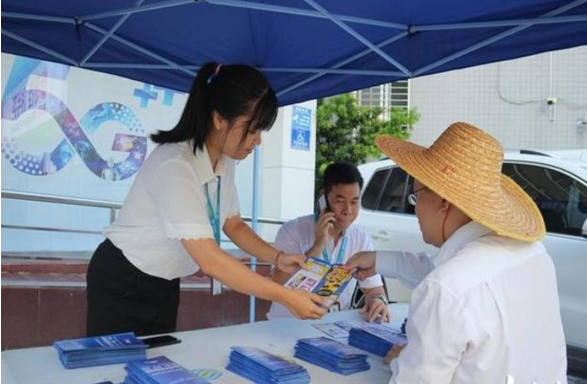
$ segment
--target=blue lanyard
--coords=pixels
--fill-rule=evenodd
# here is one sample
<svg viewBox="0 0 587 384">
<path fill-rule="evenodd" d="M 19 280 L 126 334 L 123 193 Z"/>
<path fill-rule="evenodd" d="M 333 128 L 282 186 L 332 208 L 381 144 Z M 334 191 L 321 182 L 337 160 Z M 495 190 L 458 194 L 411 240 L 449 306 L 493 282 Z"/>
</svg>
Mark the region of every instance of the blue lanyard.
<svg viewBox="0 0 587 384">
<path fill-rule="evenodd" d="M 337 261 L 336 264 L 343 264 L 344 262 L 344 256 L 346 251 L 347 241 L 347 236 L 345 235 L 342 240 L 337 257 Z M 329 263 L 331 263 L 330 258 L 328 251 L 327 251 L 325 247 L 322 252 L 322 256 L 325 261 Z"/>
<path fill-rule="evenodd" d="M 221 238 L 220 231 L 220 207 L 221 185 L 221 177 L 219 176 L 217 177 L 218 183 L 217 192 L 216 207 L 216 211 L 213 209 L 208 189 L 208 184 L 206 184 L 205 192 L 206 196 L 207 204 L 207 209 L 210 222 L 213 228 L 214 235 L 216 242 L 220 245 Z"/>
</svg>

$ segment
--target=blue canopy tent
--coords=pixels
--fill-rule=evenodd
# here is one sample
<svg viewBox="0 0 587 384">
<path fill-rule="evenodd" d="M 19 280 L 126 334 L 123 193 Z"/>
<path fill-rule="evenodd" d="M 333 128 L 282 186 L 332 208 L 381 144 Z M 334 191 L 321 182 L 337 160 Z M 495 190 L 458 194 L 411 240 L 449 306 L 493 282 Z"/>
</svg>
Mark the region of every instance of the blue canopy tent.
<svg viewBox="0 0 587 384">
<path fill-rule="evenodd" d="M 223 63 L 246 63 L 257 67 L 263 71 L 278 94 L 280 106 L 364 88 L 384 83 L 587 44 L 587 0 L 504 0 L 482 1 L 450 0 L 379 0 L 357 1 L 329 0 L 206 0 L 139 0 L 134 2 L 119 0 L 82 1 L 62 0 L 5 0 L 2 5 L 2 52 L 42 59 L 117 75 L 181 91 L 188 91 L 199 66 L 208 61 Z M 253 217 L 257 218 L 257 204 L 253 203 Z"/>
<path fill-rule="evenodd" d="M 587 1 L 543 0 L 448 1 L 373 0 L 365 1 L 313 0 L 248 1 L 244 0 L 167 0 L 157 1 L 139 0 L 135 2 L 116 0 L 86 1 L 27 1 L 5 0 L 2 5 L 2 51 L 109 73 L 177 90 L 187 91 L 199 66 L 209 60 L 224 63 L 246 63 L 260 68 L 267 76 L 279 96 L 280 106 L 403 79 L 587 44 Z"/>
</svg>

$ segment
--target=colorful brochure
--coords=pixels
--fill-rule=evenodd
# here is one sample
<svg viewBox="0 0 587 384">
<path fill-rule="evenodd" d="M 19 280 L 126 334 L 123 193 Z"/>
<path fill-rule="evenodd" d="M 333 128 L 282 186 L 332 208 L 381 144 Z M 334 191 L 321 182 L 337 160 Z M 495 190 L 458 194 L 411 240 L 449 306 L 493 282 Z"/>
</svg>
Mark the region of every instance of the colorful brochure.
<svg viewBox="0 0 587 384">
<path fill-rule="evenodd" d="M 352 278 L 352 274 L 343 269 L 341 265 L 332 265 L 322 260 L 314 258 L 308 258 L 305 264 L 285 283 L 285 287 L 309 291 L 325 298 L 328 308 L 336 302 Z"/>
</svg>

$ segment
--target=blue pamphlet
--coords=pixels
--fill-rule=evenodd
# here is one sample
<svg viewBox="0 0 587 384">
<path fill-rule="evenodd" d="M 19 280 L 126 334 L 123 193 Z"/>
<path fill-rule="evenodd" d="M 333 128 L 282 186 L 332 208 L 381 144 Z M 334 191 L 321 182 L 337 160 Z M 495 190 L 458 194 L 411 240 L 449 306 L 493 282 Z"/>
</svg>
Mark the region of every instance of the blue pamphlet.
<svg viewBox="0 0 587 384">
<path fill-rule="evenodd" d="M 305 384 L 310 382 L 309 374 L 305 368 L 295 363 L 286 360 L 278 356 L 269 353 L 260 349 L 251 347 L 232 347 L 229 359 L 229 363 L 226 368 L 232 372 L 258 384 Z"/>
<path fill-rule="evenodd" d="M 310 363 L 340 374 L 347 375 L 369 370 L 370 366 L 367 360 L 367 355 L 353 347 L 342 343 L 338 341 L 323 337 L 299 339 L 295 348 L 295 356 Z"/>
<path fill-rule="evenodd" d="M 374 323 L 364 323 L 356 322 L 351 325 L 349 333 L 349 344 L 353 346 L 380 356 L 385 356 L 391 349 L 395 345 L 403 345 L 407 344 L 407 339 L 405 335 L 400 332 L 380 324 Z M 342 327 L 348 326 L 343 322 L 334 323 Z"/>
<path fill-rule="evenodd" d="M 144 360 L 128 362 L 125 368 L 127 375 L 123 384 L 209 384 L 208 381 L 198 376 L 194 373 L 164 356 L 157 357 Z"/>
<path fill-rule="evenodd" d="M 119 363 L 123 363 L 134 360 L 145 359 L 147 345 L 141 340 L 137 338 L 134 333 L 123 333 L 96 337 L 57 341 L 53 344 L 58 353 L 60 360 L 65 368 L 75 368 Z"/>
</svg>

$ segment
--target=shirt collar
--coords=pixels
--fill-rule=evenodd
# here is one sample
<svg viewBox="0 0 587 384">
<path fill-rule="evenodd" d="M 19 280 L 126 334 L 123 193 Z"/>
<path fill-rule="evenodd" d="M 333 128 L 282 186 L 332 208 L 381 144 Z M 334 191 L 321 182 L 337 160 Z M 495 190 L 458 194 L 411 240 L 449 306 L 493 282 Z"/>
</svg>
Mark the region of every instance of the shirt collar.
<svg viewBox="0 0 587 384">
<path fill-rule="evenodd" d="M 450 259 L 458 253 L 467 244 L 493 232 L 492 230 L 479 223 L 471 221 L 458 229 L 457 229 L 441 247 L 434 257 L 432 259 L 433 264 L 437 267 Z"/>
<path fill-rule="evenodd" d="M 222 155 L 219 160 L 216 169 L 214 173 L 206 145 L 205 143 L 201 149 L 196 149 L 193 163 L 201 185 L 203 185 L 216 180 L 217 176 L 225 176 L 226 170 L 226 156 Z M 189 150 L 193 152 L 193 140 L 188 142 Z"/>
<path fill-rule="evenodd" d="M 339 242 L 335 244 L 334 239 L 331 235 L 328 236 L 327 241 L 327 247 L 332 248 L 333 251 L 337 246 L 341 244 L 343 240 L 347 235 L 348 231 L 350 227 L 340 233 L 342 234 L 341 235 L 338 241 Z"/>
</svg>

